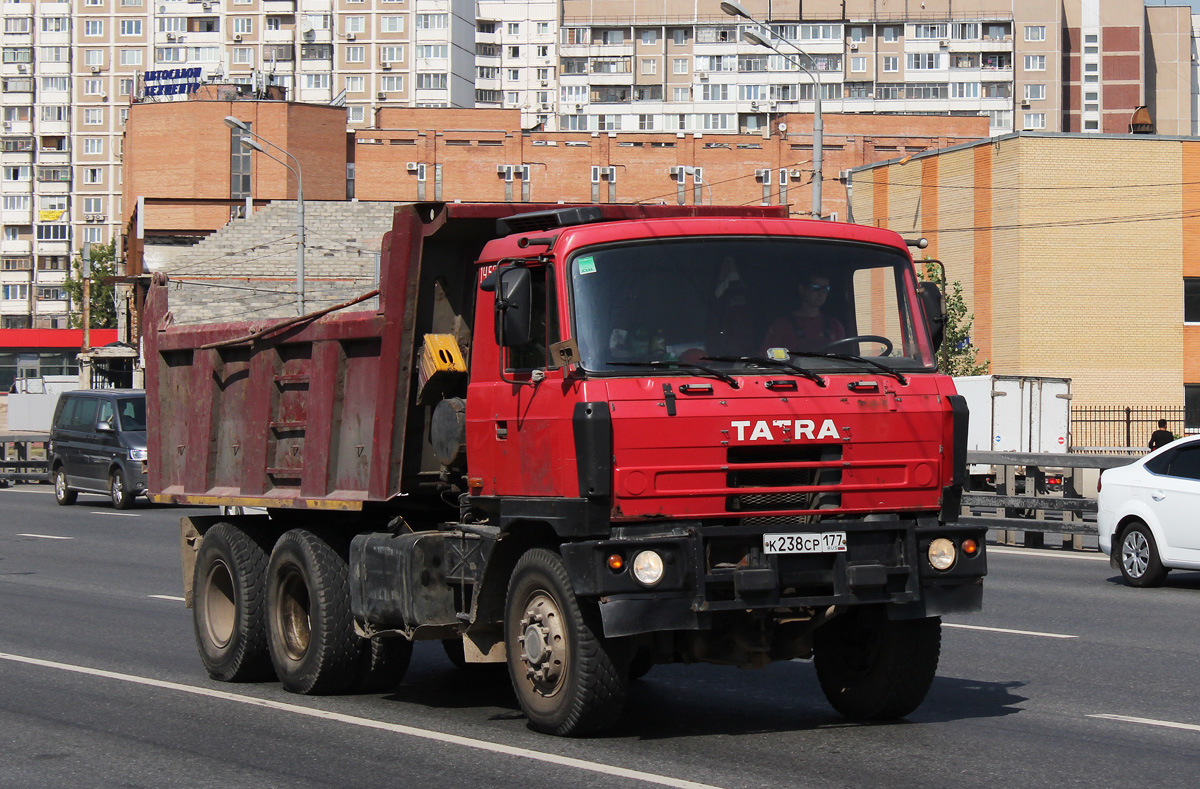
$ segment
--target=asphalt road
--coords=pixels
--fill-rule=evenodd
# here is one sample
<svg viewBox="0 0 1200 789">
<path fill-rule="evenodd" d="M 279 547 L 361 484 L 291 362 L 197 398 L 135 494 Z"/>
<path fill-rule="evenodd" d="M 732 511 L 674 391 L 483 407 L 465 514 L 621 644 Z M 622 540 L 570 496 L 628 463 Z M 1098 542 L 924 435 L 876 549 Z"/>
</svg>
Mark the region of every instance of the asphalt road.
<svg viewBox="0 0 1200 789">
<path fill-rule="evenodd" d="M 925 704 L 904 722 L 866 726 L 846 723 L 825 704 L 809 663 L 788 662 L 757 671 L 707 666 L 659 666 L 636 685 L 621 725 L 608 736 L 578 740 L 548 738 L 528 731 L 503 673 L 454 670 L 437 644 L 418 644 L 409 676 L 392 694 L 322 698 L 291 696 L 276 684 L 232 685 L 209 681 L 195 653 L 190 613 L 182 604 L 176 509 L 140 505 L 128 513 L 117 512 L 101 497 L 82 495 L 76 507 L 56 507 L 48 485 L 0 490 L 0 786 L 253 787 L 361 786 L 488 787 L 707 785 L 725 787 L 1197 786 L 1200 782 L 1200 716 L 1194 686 L 1200 674 L 1200 574 L 1173 573 L 1162 590 L 1131 590 L 1098 555 L 992 548 L 983 614 L 948 619 L 939 676 Z"/>
</svg>

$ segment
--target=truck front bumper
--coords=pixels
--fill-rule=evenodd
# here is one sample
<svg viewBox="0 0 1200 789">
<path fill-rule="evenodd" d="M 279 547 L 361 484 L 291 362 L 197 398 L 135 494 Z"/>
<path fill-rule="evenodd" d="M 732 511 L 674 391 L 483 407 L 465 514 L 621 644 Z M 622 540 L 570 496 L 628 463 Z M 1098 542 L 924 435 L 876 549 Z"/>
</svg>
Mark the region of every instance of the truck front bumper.
<svg viewBox="0 0 1200 789">
<path fill-rule="evenodd" d="M 577 595 L 599 599 L 605 634 L 611 637 L 659 631 L 708 629 L 715 617 L 733 613 L 886 604 L 892 618 L 913 618 L 979 610 L 982 604 L 982 578 L 986 574 L 985 529 L 921 518 L 909 520 L 832 520 L 800 525 L 673 525 L 656 533 L 652 525 L 617 529 L 613 539 L 562 544 L 562 552 Z M 763 534 L 816 534 L 845 531 L 846 551 L 833 553 L 768 554 L 763 551 Z M 629 569 L 638 554 L 649 549 L 662 557 L 663 577 L 650 587 L 639 583 Z M 959 550 L 955 564 L 943 572 L 932 568 L 927 558 L 929 542 L 940 537 L 949 538 Z M 965 556 L 960 545 L 969 538 L 979 547 L 973 555 Z"/>
</svg>

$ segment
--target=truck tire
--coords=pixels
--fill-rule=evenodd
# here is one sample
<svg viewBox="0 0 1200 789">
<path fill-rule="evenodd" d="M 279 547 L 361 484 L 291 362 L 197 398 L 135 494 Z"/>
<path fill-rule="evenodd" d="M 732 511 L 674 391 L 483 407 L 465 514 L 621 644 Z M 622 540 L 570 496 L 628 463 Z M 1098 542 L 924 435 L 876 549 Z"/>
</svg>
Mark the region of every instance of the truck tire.
<svg viewBox="0 0 1200 789">
<path fill-rule="evenodd" d="M 354 631 L 350 604 L 347 558 L 320 536 L 303 529 L 294 529 L 283 534 L 275 544 L 267 571 L 267 624 L 269 652 L 277 675 L 286 690 L 299 694 L 316 695 L 344 692 L 353 686 L 358 677 L 361 652 L 365 646 Z"/>
<path fill-rule="evenodd" d="M 389 637 L 385 638 L 360 639 L 361 650 L 357 677 L 352 688 L 354 692 L 367 694 L 385 693 L 395 688 L 402 680 L 407 671 L 412 656 L 412 642 L 402 637 Z"/>
<path fill-rule="evenodd" d="M 70 489 L 68 485 L 64 467 L 60 467 L 55 471 L 54 478 L 54 491 L 57 504 L 64 506 L 73 505 L 77 499 L 77 492 Z"/>
<path fill-rule="evenodd" d="M 270 544 L 261 532 L 241 528 L 222 522 L 209 529 L 200 543 L 193 574 L 193 616 L 194 632 L 202 661 L 210 677 L 222 682 L 245 682 L 272 678 L 266 635 L 266 574 Z"/>
<path fill-rule="evenodd" d="M 518 560 L 511 577 L 506 598 L 505 637 L 508 667 L 514 690 L 532 729 L 561 736 L 583 735 L 613 724 L 621 714 L 627 690 L 629 661 L 624 643 L 604 639 L 596 606 L 576 599 L 561 558 L 551 551 L 539 548 L 528 551 Z"/>
<path fill-rule="evenodd" d="M 941 619 L 936 617 L 922 619 L 891 621 L 882 606 L 856 610 L 831 620 L 814 632 L 814 664 L 822 691 L 832 706 L 845 717 L 862 720 L 883 720 L 900 718 L 914 711 L 924 699 L 934 679 L 940 653 Z"/>
</svg>

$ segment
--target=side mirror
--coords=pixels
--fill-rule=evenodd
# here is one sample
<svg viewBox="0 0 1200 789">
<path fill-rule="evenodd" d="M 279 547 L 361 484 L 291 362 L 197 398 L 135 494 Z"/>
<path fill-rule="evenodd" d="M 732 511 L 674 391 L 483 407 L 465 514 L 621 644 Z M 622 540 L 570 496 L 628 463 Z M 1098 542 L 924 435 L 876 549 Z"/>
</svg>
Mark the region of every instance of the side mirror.
<svg viewBox="0 0 1200 789">
<path fill-rule="evenodd" d="M 108 422 L 103 421 L 98 423 L 94 426 L 96 431 L 102 433 L 111 433 L 115 432 L 114 426 Z"/>
<path fill-rule="evenodd" d="M 496 343 L 503 347 L 515 347 L 527 344 L 531 336 L 532 281 L 529 270 L 522 267 L 498 269 L 495 285 L 496 298 L 495 303 L 496 318 L 495 325 Z"/>
<path fill-rule="evenodd" d="M 927 281 L 918 283 L 918 294 L 925 320 L 935 351 L 940 349 L 944 339 L 946 318 L 944 294 L 936 283 Z"/>
</svg>

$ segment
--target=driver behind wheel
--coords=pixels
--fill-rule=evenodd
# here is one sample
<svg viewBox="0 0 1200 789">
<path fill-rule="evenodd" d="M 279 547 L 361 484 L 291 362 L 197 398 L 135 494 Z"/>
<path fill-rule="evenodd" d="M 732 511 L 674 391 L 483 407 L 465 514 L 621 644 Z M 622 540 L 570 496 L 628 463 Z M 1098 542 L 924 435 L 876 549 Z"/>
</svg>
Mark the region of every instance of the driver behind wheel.
<svg viewBox="0 0 1200 789">
<path fill-rule="evenodd" d="M 768 329 L 763 344 L 764 351 L 771 348 L 785 348 L 793 350 L 817 351 L 846 337 L 842 324 L 835 318 L 826 314 L 824 307 L 831 290 L 830 277 L 822 271 L 812 270 L 803 277 L 798 285 L 799 299 L 787 313 L 774 321 Z"/>
</svg>

